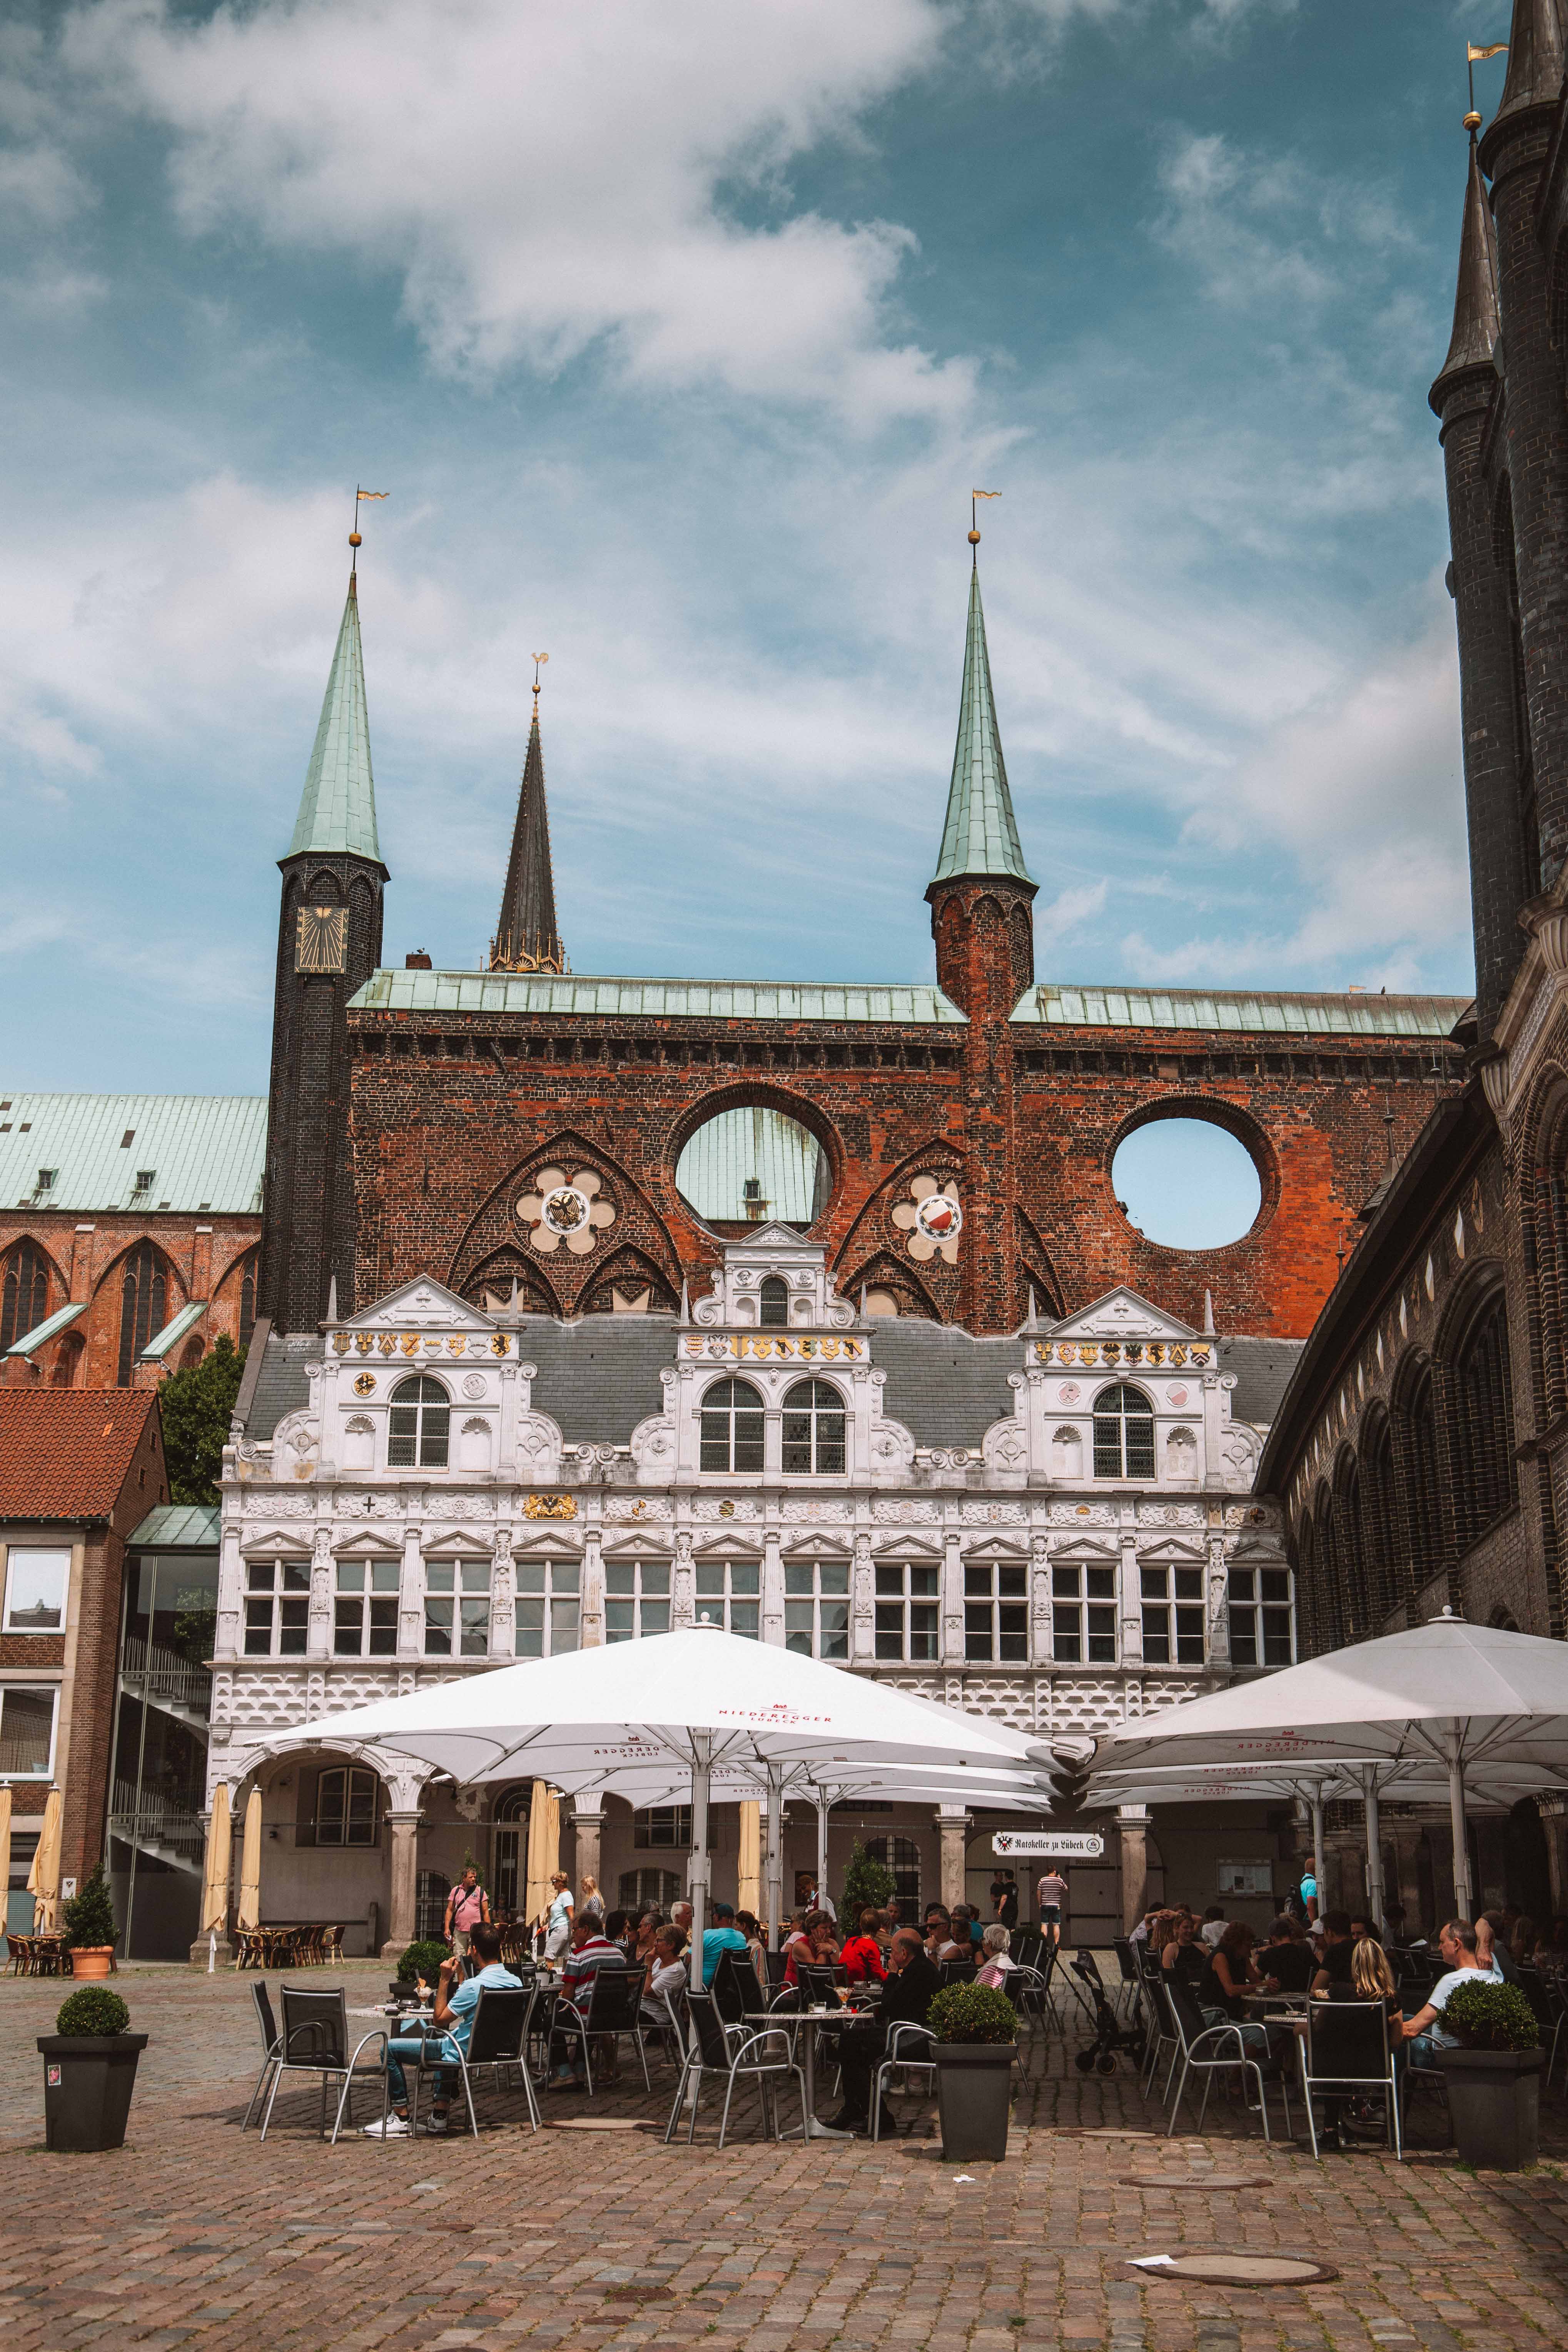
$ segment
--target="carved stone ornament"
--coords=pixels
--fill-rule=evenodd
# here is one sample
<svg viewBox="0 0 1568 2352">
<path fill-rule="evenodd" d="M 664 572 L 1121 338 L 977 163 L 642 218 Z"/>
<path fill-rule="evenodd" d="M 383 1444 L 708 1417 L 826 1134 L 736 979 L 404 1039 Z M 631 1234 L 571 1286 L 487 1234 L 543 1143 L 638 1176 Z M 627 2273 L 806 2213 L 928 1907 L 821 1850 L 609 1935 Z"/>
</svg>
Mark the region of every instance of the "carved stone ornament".
<svg viewBox="0 0 1568 2352">
<path fill-rule="evenodd" d="M 906 1246 L 910 1256 L 922 1263 L 939 1255 L 946 1265 L 955 1265 L 964 1217 L 954 1181 L 939 1184 L 937 1178 L 926 1174 L 915 1177 L 908 1187 L 912 1200 L 897 1203 L 890 1212 L 892 1223 L 908 1235 Z"/>
<path fill-rule="evenodd" d="M 587 1255 L 595 1248 L 597 1234 L 614 1223 L 617 1213 L 612 1202 L 597 1197 L 602 1191 L 602 1180 L 592 1170 L 580 1170 L 569 1178 L 559 1169 L 548 1168 L 538 1172 L 537 1189 L 520 1197 L 514 1206 L 519 1222 L 529 1228 L 529 1244 L 538 1254 L 552 1255 L 563 1244 L 573 1255 Z"/>
<path fill-rule="evenodd" d="M 484 1375 L 476 1372 L 465 1375 L 461 1383 L 464 1395 L 470 1400 L 478 1400 L 485 1396 L 487 1384 Z"/>
<path fill-rule="evenodd" d="M 577 1501 L 572 1495 L 550 1496 L 530 1492 L 523 1502 L 523 1514 L 528 1519 L 535 1521 L 549 1519 L 571 1520 L 577 1517 Z"/>
<path fill-rule="evenodd" d="M 355 1394 L 362 1397 L 367 1397 L 374 1393 L 377 1384 L 375 1376 L 369 1372 L 361 1372 L 355 1379 L 353 1385 Z"/>
</svg>

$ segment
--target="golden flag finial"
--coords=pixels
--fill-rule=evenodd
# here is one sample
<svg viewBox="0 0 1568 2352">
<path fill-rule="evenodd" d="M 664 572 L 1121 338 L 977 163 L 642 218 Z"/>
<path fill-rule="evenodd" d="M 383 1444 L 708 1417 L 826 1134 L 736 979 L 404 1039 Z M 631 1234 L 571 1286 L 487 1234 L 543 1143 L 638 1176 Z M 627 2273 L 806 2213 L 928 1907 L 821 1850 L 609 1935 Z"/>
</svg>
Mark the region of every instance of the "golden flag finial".
<svg viewBox="0 0 1568 2352">
<path fill-rule="evenodd" d="M 357 569 L 357 551 L 363 542 L 359 529 L 359 508 L 362 500 L 383 499 L 389 497 L 389 493 L 366 490 L 356 486 L 353 525 L 349 539 L 349 544 L 354 552 L 351 562 L 351 576 Z"/>
<path fill-rule="evenodd" d="M 982 499 L 990 499 L 999 497 L 1002 493 L 980 489 L 972 489 L 972 527 L 968 538 L 972 547 L 978 545 L 981 535 L 977 527 L 977 501 Z"/>
</svg>

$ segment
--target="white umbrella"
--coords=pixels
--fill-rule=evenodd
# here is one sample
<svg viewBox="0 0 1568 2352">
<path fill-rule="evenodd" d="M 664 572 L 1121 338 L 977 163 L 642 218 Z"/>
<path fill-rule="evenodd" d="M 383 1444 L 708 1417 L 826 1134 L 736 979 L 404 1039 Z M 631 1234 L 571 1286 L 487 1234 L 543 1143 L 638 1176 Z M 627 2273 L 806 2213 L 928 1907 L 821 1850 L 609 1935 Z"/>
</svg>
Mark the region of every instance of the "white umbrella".
<svg viewBox="0 0 1568 2352">
<path fill-rule="evenodd" d="M 1445 1610 L 1441 1617 L 1403 1633 L 1347 1648 L 1124 1724 L 1103 1742 L 1097 1759 L 1107 1770 L 1208 1766 L 1315 1771 L 1320 1766 L 1399 1764 L 1441 1774 L 1450 1807 L 1457 1909 L 1468 1917 L 1471 1907 L 1465 1788 L 1470 1775 L 1483 1788 L 1489 1774 L 1521 1769 L 1547 1780 L 1568 1765 L 1568 1644 L 1468 1623 Z"/>
<path fill-rule="evenodd" d="M 609 1790 L 676 1759 L 689 1778 L 693 1829 L 689 1895 L 699 1924 L 706 1914 L 707 1817 L 715 1766 L 747 1770 L 838 1758 L 1017 1767 L 1041 1752 L 1036 1743 L 999 1723 L 970 1716 L 773 1645 L 700 1626 L 639 1642 L 594 1647 L 447 1683 L 314 1723 L 277 1744 L 366 1743 L 421 1758 L 464 1784 L 532 1774 L 573 1793 Z M 693 1982 L 701 1967 L 700 1933 L 692 1940 Z"/>
</svg>

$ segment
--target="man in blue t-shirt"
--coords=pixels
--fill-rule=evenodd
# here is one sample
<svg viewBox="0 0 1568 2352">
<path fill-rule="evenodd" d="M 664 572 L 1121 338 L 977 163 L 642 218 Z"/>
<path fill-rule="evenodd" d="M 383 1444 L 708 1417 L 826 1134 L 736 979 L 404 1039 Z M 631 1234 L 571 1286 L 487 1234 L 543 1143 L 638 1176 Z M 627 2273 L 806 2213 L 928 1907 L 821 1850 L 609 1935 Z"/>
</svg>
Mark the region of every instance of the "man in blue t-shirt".
<svg viewBox="0 0 1568 2352">
<path fill-rule="evenodd" d="M 746 1937 L 736 1928 L 734 1908 L 727 1903 L 714 1903 L 711 1906 L 712 1927 L 704 1931 L 702 1940 L 702 1981 L 705 1988 L 711 1987 L 721 1954 L 725 1949 L 743 1951 L 747 1948 Z"/>
<path fill-rule="evenodd" d="M 435 1997 L 433 2021 L 441 2036 L 444 2055 L 467 2050 L 480 1991 L 489 1986 L 521 1990 L 520 1979 L 500 1964 L 500 1936 L 495 1927 L 483 1923 L 471 1928 L 469 1938 L 474 1972 L 466 1975 L 454 1989 L 451 1979 L 461 1964 L 454 1958 L 442 1962 Z M 410 2131 L 406 2081 L 403 2062 L 420 2059 L 426 2047 L 423 2038 L 405 2037 L 389 2042 L 386 2064 L 391 2108 L 384 2124 L 385 2137 L 406 2137 Z M 456 2075 L 455 2068 L 439 2067 L 435 2071 L 433 2105 L 425 2128 L 437 2137 L 447 2133 L 449 2104 Z M 366 2137 L 380 2137 L 384 2134 L 380 2118 L 365 2127 Z"/>
</svg>

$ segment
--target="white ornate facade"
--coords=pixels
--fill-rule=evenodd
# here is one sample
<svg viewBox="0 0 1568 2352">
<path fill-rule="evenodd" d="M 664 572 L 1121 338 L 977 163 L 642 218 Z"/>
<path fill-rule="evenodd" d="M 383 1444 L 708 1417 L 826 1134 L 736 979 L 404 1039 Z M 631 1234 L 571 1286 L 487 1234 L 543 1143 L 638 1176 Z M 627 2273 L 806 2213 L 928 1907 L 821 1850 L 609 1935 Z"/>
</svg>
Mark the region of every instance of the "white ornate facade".
<svg viewBox="0 0 1568 2352">
<path fill-rule="evenodd" d="M 417 1868 L 452 1876 L 465 1843 L 494 1875 L 489 1794 L 441 1793 L 417 1769 L 381 1755 L 339 1759 L 327 1800 L 303 1786 L 304 1767 L 268 1756 L 268 1735 L 321 1715 L 556 1648 L 649 1635 L 703 1615 L 1055 1738 L 1093 1734 L 1231 1673 L 1231 1578 L 1279 1601 L 1288 1573 L 1274 1512 L 1249 1498 L 1261 1431 L 1237 1414 L 1226 1347 L 1121 1289 L 1064 1321 L 999 1342 L 862 1316 L 829 1287 L 821 1248 L 768 1226 L 728 1246 L 720 1282 L 687 1319 L 597 1316 L 574 1327 L 478 1310 L 431 1280 L 409 1285 L 326 1332 L 291 1369 L 307 1397 L 269 1427 L 254 1405 L 226 1457 L 212 1767 L 237 1800 L 252 1775 L 264 1786 L 278 1891 L 263 1916 L 320 1916 L 375 1901 L 395 1943 L 409 1930 Z M 598 1822 L 579 1808 L 577 1860 L 600 1859 L 611 1892 L 640 1858 L 613 1801 Z M 920 1844 L 924 1895 L 952 1884 L 963 1858 L 927 1810 L 889 1826 Z M 382 1780 L 358 1853 L 347 1833 L 355 1764 Z M 1247 1605 L 1242 1654 L 1263 1664 L 1258 1611 Z"/>
</svg>

